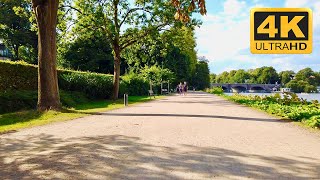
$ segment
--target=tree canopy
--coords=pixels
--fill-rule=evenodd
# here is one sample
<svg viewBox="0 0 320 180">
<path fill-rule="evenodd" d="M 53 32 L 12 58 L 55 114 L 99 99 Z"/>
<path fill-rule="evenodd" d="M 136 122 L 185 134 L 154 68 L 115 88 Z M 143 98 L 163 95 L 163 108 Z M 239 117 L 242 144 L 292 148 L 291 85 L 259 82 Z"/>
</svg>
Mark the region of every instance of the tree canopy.
<svg viewBox="0 0 320 180">
<path fill-rule="evenodd" d="M 32 31 L 32 24 L 30 21 L 32 14 L 31 5 L 28 0 L 14 0 L 16 1 L 10 0 L 11 1 L 5 0 L 0 0 L 0 40 L 1 38 L 8 49 L 12 52 L 14 61 L 22 58 L 27 61 L 32 63 L 36 62 L 37 46 L 37 38 L 36 31 Z"/>
</svg>

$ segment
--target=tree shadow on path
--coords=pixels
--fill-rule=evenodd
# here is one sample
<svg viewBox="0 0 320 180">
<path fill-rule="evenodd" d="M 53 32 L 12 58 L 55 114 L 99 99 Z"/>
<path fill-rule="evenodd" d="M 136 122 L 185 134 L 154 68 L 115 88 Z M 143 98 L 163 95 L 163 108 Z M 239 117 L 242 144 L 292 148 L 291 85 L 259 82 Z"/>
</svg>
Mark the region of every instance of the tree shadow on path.
<svg viewBox="0 0 320 180">
<path fill-rule="evenodd" d="M 54 178 L 71 179 L 176 179 L 211 179 L 215 177 L 244 177 L 264 179 L 308 179 L 312 178 L 316 179 L 320 179 L 320 162 L 309 157 L 304 160 L 297 160 L 280 157 L 274 157 L 248 154 L 226 149 L 211 147 L 199 147 L 188 145 L 179 145 L 172 147 L 167 147 L 154 145 L 143 142 L 140 138 L 117 135 L 63 139 L 44 134 L 39 136 L 30 136 L 26 137 L 22 140 L 6 138 L 0 138 L 0 178 L 5 179 L 50 179 Z"/>
<path fill-rule="evenodd" d="M 288 123 L 292 121 L 288 120 L 283 120 L 279 121 L 278 119 L 272 118 L 252 118 L 248 117 L 232 116 L 213 115 L 197 114 L 180 114 L 158 113 L 159 114 L 152 113 L 148 114 L 150 113 L 142 114 L 144 113 L 112 113 L 106 112 L 104 113 L 92 113 L 93 115 L 110 116 L 129 117 L 176 117 L 195 118 L 203 118 L 222 119 L 232 120 L 249 121 L 254 121 L 271 122 L 284 123 Z"/>
</svg>

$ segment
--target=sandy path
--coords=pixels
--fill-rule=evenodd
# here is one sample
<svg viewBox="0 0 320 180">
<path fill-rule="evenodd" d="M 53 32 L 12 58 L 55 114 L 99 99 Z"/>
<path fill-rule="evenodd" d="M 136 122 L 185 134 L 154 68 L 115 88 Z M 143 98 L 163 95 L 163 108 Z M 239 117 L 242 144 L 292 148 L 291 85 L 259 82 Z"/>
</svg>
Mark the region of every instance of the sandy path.
<svg viewBox="0 0 320 180">
<path fill-rule="evenodd" d="M 27 129 L 14 133 L 0 136 L 0 175 L 1 179 L 112 179 L 244 179 L 248 178 L 261 179 L 320 179 L 320 136 L 289 123 L 280 121 L 268 115 L 240 105 L 233 104 L 215 96 L 203 93 L 193 93 L 185 97 L 181 96 L 171 96 L 164 99 L 74 120 Z"/>
</svg>

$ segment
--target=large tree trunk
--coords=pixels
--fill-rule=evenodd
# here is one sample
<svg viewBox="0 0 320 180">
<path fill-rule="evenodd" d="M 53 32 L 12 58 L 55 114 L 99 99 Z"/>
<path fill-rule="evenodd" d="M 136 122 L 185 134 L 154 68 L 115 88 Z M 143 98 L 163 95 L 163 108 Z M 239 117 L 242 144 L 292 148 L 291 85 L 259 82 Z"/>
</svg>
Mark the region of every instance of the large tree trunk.
<svg viewBox="0 0 320 180">
<path fill-rule="evenodd" d="M 118 98 L 119 92 L 120 74 L 121 53 L 120 42 L 120 27 L 118 17 L 118 10 L 119 0 L 114 0 L 113 3 L 113 18 L 115 26 L 115 30 L 114 37 L 112 45 L 113 46 L 114 64 L 114 68 L 113 87 L 113 100 L 119 99 Z"/>
<path fill-rule="evenodd" d="M 59 0 L 32 0 L 33 7 L 36 17 L 38 28 L 38 110 L 42 111 L 47 110 L 60 110 L 61 107 L 59 94 L 57 74 L 56 63 L 56 33 L 57 15 Z"/>
<path fill-rule="evenodd" d="M 113 100 L 114 100 L 118 99 L 119 91 L 120 75 L 120 68 L 121 58 L 120 53 L 121 53 L 120 49 L 118 45 L 117 45 L 115 46 L 114 47 L 114 69 L 113 86 Z"/>
</svg>

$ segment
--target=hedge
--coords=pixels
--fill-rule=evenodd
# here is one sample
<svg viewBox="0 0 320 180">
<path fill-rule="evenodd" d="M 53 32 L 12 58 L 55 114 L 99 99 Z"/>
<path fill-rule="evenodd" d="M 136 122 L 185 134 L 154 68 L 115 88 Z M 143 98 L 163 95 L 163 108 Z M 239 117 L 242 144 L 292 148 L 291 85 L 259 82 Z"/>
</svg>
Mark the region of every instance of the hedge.
<svg viewBox="0 0 320 180">
<path fill-rule="evenodd" d="M 112 94 L 113 80 L 113 75 L 104 74 L 88 72 L 74 71 L 72 70 L 58 69 L 58 77 L 59 89 L 65 91 L 71 91 L 82 92 L 90 98 L 103 99 L 110 98 Z M 37 66 L 28 64 L 21 61 L 17 62 L 7 61 L 0 61 L 0 92 L 11 91 L 15 90 L 20 91 L 36 91 L 38 87 Z M 147 82 L 140 76 L 130 74 L 132 75 L 123 76 L 120 85 L 120 89 L 119 96 L 121 96 L 125 93 L 128 93 L 130 95 L 147 95 L 149 86 Z"/>
<path fill-rule="evenodd" d="M 58 73 L 59 89 L 66 91 L 73 91 L 82 92 L 91 98 L 110 98 L 112 94 L 112 86 L 113 76 L 111 75 L 101 74 L 88 72 L 74 71 L 70 70 L 58 69 Z M 27 90 L 36 91 L 38 86 L 37 66 L 28 64 L 22 62 L 0 61 L 0 92 L 6 91 L 19 90 Z"/>
<path fill-rule="evenodd" d="M 34 109 L 36 109 L 37 103 L 37 91 L 14 91 L 16 90 L 12 91 L 0 92 L 0 114 L 23 110 Z M 60 99 L 63 106 L 68 107 L 73 107 L 78 104 L 85 103 L 90 101 L 86 96 L 86 95 L 80 92 L 70 92 L 60 91 Z"/>
<path fill-rule="evenodd" d="M 126 94 L 131 95 L 139 96 L 148 95 L 149 85 L 149 83 L 145 81 L 142 77 L 136 74 L 127 74 L 129 75 L 127 75 L 121 77 L 120 90 L 120 94 L 128 93 Z"/>
</svg>

